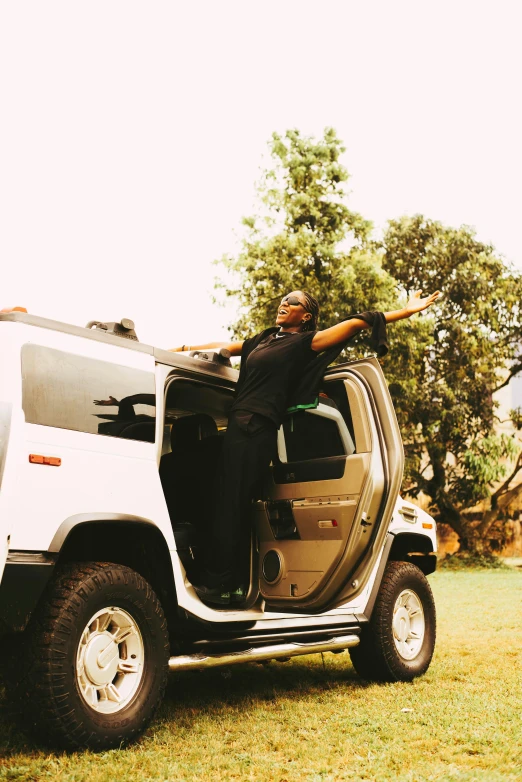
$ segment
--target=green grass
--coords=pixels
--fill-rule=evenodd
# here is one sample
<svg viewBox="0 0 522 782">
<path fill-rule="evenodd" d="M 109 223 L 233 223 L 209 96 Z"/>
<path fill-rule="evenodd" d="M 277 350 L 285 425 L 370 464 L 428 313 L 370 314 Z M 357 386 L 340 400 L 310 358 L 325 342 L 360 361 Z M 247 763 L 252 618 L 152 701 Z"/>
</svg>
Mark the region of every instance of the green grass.
<svg viewBox="0 0 522 782">
<path fill-rule="evenodd" d="M 160 715 L 139 742 L 126 750 L 95 754 L 87 752 L 65 755 L 39 746 L 7 724 L 4 704 L 0 702 L 0 780 L 28 780 L 152 782 L 171 780 L 252 780 L 282 782 L 319 782 L 377 780 L 423 781 L 428 780 L 486 780 L 490 782 L 522 779 L 522 572 L 512 569 L 508 571 L 440 572 L 430 578 L 438 609 L 438 642 L 435 656 L 428 674 L 411 684 L 365 685 L 355 674 L 347 654 L 315 656 L 262 666 L 251 664 L 227 670 L 173 675 Z"/>
<path fill-rule="evenodd" d="M 502 558 L 488 553 L 461 554 L 459 551 L 453 554 L 448 554 L 443 558 L 439 560 L 438 566 L 440 570 L 450 570 L 454 571 L 461 570 L 502 569 L 506 569 L 511 566 Z"/>
</svg>

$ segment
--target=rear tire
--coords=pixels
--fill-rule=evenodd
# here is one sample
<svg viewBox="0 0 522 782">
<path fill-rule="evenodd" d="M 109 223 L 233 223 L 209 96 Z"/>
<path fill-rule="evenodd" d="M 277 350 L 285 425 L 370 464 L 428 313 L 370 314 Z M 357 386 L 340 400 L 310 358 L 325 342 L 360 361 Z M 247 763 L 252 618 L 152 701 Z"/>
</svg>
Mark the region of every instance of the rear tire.
<svg viewBox="0 0 522 782">
<path fill-rule="evenodd" d="M 168 671 L 169 645 L 166 621 L 160 604 L 150 585 L 136 572 L 123 565 L 91 562 L 65 566 L 56 575 L 24 636 L 24 654 L 12 694 L 20 703 L 25 724 L 29 724 L 47 741 L 68 749 L 88 748 L 98 750 L 122 746 L 138 736 L 151 720 L 163 697 Z"/>
<path fill-rule="evenodd" d="M 418 567 L 408 562 L 391 561 L 387 565 L 370 622 L 363 630 L 360 644 L 350 649 L 351 660 L 357 672 L 364 680 L 382 682 L 409 681 L 425 673 L 429 666 L 433 655 L 436 635 L 436 611 L 432 592 L 426 577 Z"/>
</svg>

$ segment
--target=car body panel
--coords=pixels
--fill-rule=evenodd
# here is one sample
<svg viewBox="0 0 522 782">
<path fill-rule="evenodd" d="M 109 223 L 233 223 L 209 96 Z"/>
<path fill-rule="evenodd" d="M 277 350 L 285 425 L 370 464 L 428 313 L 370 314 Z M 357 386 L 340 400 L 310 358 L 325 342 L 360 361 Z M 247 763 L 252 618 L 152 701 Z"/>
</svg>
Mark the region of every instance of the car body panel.
<svg viewBox="0 0 522 782">
<path fill-rule="evenodd" d="M 0 497 L 0 578 L 8 550 L 23 552 L 54 552 L 59 556 L 60 547 L 77 524 L 137 520 L 153 524 L 160 530 L 170 555 L 179 608 L 201 621 L 222 625 L 233 622 L 282 622 L 295 620 L 295 607 L 267 605 L 262 598 L 249 610 L 217 610 L 201 603 L 189 581 L 177 553 L 170 519 L 158 473 L 162 449 L 165 382 L 171 374 L 223 382 L 229 386 L 237 380 L 238 372 L 233 368 L 129 341 L 113 335 L 19 313 L 0 315 L 0 359 L 3 369 L 0 380 L 0 475 L 2 479 Z M 23 344 L 31 344 L 137 369 L 154 375 L 156 387 L 156 443 L 128 440 L 26 422 L 23 411 L 20 355 Z M 393 497 L 392 507 L 398 506 L 392 516 L 387 503 L 379 533 L 371 541 L 371 555 L 349 579 L 359 581 L 357 587 L 334 585 L 322 607 L 315 606 L 313 614 L 304 604 L 300 608 L 305 622 L 307 609 L 313 622 L 320 617 L 345 617 L 347 621 L 364 612 L 384 550 L 387 531 L 417 533 L 428 539 L 435 551 L 435 527 L 423 529 L 422 524 L 432 522 L 431 517 L 420 510 L 414 522 L 405 521 L 398 510 L 409 504 Z M 375 421 L 362 416 L 353 422 L 360 447 L 356 457 L 367 473 L 372 471 L 372 442 L 381 437 L 385 439 L 387 455 L 397 448 L 393 408 L 380 387 L 384 382 L 378 362 L 369 359 L 336 369 L 326 377 L 358 376 L 355 394 L 383 397 L 372 401 L 385 421 L 383 434 L 376 430 Z M 397 495 L 401 469 L 401 454 L 392 452 L 393 474 L 387 493 Z M 61 458 L 60 467 L 29 463 L 29 453 Z M 380 493 L 372 485 L 363 501 L 367 512 L 374 496 L 381 504 Z M 362 497 L 364 486 L 360 483 L 352 489 Z M 307 499 L 320 500 L 321 492 L 317 483 L 315 496 Z M 289 487 L 280 487 L 282 497 Z M 331 487 L 323 486 L 329 496 Z"/>
</svg>

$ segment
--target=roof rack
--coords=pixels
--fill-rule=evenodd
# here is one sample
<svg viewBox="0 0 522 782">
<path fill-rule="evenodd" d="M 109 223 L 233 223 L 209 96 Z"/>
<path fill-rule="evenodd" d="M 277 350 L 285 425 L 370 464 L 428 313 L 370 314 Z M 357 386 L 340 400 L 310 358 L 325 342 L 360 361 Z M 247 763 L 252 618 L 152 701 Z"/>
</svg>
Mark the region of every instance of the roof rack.
<svg viewBox="0 0 522 782">
<path fill-rule="evenodd" d="M 231 355 L 230 351 L 226 348 L 221 348 L 217 349 L 207 350 L 209 349 L 189 351 L 191 357 L 206 361 L 217 363 L 230 367 L 231 365 L 230 359 Z"/>
<path fill-rule="evenodd" d="M 121 322 L 104 322 L 92 320 L 85 325 L 88 330 L 94 328 L 121 337 L 135 341 L 139 341 L 134 328 L 135 325 L 133 321 L 127 318 L 122 318 Z"/>
</svg>

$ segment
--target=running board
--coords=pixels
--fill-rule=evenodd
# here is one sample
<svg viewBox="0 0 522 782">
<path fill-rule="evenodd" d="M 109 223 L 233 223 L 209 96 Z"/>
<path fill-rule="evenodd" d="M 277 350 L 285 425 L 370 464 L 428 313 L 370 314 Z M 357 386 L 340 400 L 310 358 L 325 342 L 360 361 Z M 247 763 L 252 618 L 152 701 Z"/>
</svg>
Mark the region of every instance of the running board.
<svg viewBox="0 0 522 782">
<path fill-rule="evenodd" d="M 348 635 L 321 641 L 314 641 L 306 643 L 288 643 L 276 644 L 268 646 L 252 647 L 246 650 L 212 654 L 206 654 L 201 652 L 190 655 L 172 656 L 169 661 L 169 669 L 177 671 L 181 671 L 211 668 L 248 662 L 258 662 L 324 652 L 338 652 L 359 644 L 360 639 L 358 635 Z"/>
</svg>

